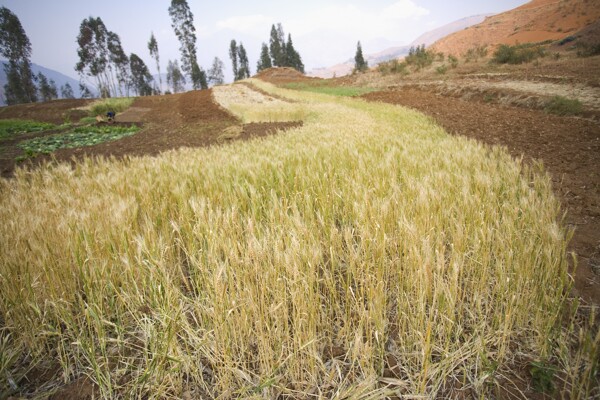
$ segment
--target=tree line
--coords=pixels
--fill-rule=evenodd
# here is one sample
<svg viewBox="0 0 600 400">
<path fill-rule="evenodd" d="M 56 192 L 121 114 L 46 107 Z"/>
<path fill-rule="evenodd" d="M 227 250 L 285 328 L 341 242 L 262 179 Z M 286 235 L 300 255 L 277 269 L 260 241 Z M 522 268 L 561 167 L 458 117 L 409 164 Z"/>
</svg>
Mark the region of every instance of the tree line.
<svg viewBox="0 0 600 400">
<path fill-rule="evenodd" d="M 147 65 L 139 55 L 125 52 L 118 34 L 108 29 L 101 18 L 89 16 L 81 22 L 77 39 L 77 49 L 78 61 L 74 67 L 80 78 L 79 90 L 83 98 L 94 96 L 89 86 L 94 87 L 97 94 L 102 97 L 161 94 L 163 88 L 160 70 L 160 59 L 158 43 L 152 31 L 147 46 L 158 73 L 158 82 L 154 79 Z M 17 16 L 5 7 L 0 7 L 0 54 L 7 59 L 4 69 L 7 76 L 5 95 L 7 104 L 13 104 L 51 100 L 59 97 L 74 98 L 73 88 L 67 83 L 58 90 L 55 82 L 41 74 L 33 74 L 31 66 L 31 44 Z M 193 15 L 186 0 L 172 0 L 168 10 L 172 27 L 180 45 L 181 60 L 168 60 L 166 75 L 167 86 L 175 93 L 183 91 L 188 82 L 196 89 L 207 89 L 209 85 L 224 84 L 224 63 L 216 56 L 207 72 L 198 63 L 196 37 Z M 294 47 L 290 33 L 286 36 L 280 23 L 271 27 L 269 45 L 263 42 L 256 72 L 272 67 L 290 67 L 304 73 L 304 67 L 301 57 Z M 232 39 L 229 50 L 234 80 L 249 78 L 251 74 L 247 52 L 242 43 Z"/>
</svg>

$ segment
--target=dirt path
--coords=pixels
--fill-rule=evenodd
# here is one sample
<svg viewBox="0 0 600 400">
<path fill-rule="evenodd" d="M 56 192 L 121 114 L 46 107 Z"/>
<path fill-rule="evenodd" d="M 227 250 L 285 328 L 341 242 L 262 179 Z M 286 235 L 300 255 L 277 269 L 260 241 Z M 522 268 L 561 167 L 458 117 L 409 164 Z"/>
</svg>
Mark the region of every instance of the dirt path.
<svg viewBox="0 0 600 400">
<path fill-rule="evenodd" d="M 552 178 L 555 191 L 567 212 L 565 223 L 576 230 L 568 248 L 577 254 L 578 263 L 575 279 L 575 290 L 585 301 L 600 304 L 600 125 L 591 121 L 577 118 L 552 116 L 539 111 L 513 107 L 504 107 L 436 95 L 430 92 L 413 89 L 377 92 L 362 96 L 371 101 L 379 101 L 411 107 L 431 116 L 451 134 L 461 135 L 476 139 L 488 144 L 506 146 L 511 154 L 516 157 L 523 156 L 526 161 L 541 160 Z"/>
</svg>

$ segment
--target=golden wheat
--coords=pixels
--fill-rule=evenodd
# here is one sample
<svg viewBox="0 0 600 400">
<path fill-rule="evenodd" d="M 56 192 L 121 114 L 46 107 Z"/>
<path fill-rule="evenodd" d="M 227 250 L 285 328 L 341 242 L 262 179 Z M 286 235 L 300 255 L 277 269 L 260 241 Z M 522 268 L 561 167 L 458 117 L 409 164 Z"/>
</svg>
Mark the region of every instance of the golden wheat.
<svg viewBox="0 0 600 400">
<path fill-rule="evenodd" d="M 565 255 L 567 236 L 559 224 L 559 205 L 551 193 L 549 177 L 514 160 L 501 148 L 488 148 L 467 139 L 450 137 L 424 115 L 398 107 L 280 89 L 256 80 L 254 84 L 295 102 L 257 100 L 259 94 L 240 96 L 247 86 L 223 86 L 215 90 L 216 99 L 246 121 L 305 119 L 303 126 L 268 138 L 207 149 L 185 149 L 151 157 L 122 160 L 88 160 L 75 166 L 59 165 L 32 171 L 18 170 L 15 179 L 0 181 L 0 321 L 3 325 L 0 346 L 0 383 L 19 382 L 33 365 L 40 369 L 62 366 L 55 378 L 69 381 L 86 374 L 97 384 L 103 398 L 279 398 L 383 398 L 388 395 L 441 396 L 456 386 L 485 398 L 519 356 L 521 360 L 547 359 L 570 340 L 559 327 L 570 282 Z M 573 397 L 590 395 L 599 338 L 594 339 L 591 353 L 561 360 Z"/>
</svg>

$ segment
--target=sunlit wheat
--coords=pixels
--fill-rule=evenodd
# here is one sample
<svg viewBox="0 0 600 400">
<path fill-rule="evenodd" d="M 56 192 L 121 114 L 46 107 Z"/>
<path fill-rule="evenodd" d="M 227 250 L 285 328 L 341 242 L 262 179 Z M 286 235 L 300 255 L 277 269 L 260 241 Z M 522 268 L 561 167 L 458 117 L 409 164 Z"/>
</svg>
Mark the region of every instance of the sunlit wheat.
<svg viewBox="0 0 600 400">
<path fill-rule="evenodd" d="M 0 181 L 0 324 L 0 383 L 19 382 L 32 365 L 41 369 L 62 366 L 56 378 L 69 381 L 83 374 L 92 378 L 105 398 L 181 398 L 185 392 L 192 398 L 338 398 L 373 399 L 393 395 L 441 396 L 453 388 L 469 390 L 484 399 L 518 355 L 523 359 L 547 359 L 562 350 L 561 364 L 574 398 L 588 396 L 593 390 L 593 358 L 600 339 L 583 335 L 591 350 L 575 359 L 569 355 L 568 336 L 559 329 L 570 284 L 565 253 L 567 239 L 547 176 L 514 160 L 502 149 L 485 147 L 473 141 L 449 136 L 424 115 L 394 106 L 281 89 L 256 81 L 262 89 L 295 101 L 266 100 L 242 85 L 215 88 L 216 99 L 246 121 L 304 119 L 303 126 L 267 138 L 206 149 L 182 149 L 156 157 L 92 161 L 17 172 L 15 179 Z"/>
</svg>

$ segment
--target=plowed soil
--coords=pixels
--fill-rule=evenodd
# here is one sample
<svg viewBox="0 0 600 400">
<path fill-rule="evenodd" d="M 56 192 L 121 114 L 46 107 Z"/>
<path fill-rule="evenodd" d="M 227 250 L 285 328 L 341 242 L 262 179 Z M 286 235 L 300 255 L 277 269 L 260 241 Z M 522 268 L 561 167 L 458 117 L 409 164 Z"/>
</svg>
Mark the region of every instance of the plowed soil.
<svg viewBox="0 0 600 400">
<path fill-rule="evenodd" d="M 363 96 L 367 100 L 384 102 L 413 108 L 431 116 L 451 134 L 466 136 L 488 144 L 505 146 L 513 157 L 523 157 L 526 162 L 541 161 L 551 176 L 555 193 L 561 199 L 566 215 L 566 224 L 576 230 L 568 248 L 577 255 L 577 269 L 574 275 L 576 293 L 589 303 L 600 304 L 600 125 L 592 121 L 571 117 L 560 117 L 546 114 L 542 111 L 495 105 L 440 96 L 430 92 L 413 89 L 404 89 L 400 91 L 386 91 L 370 93 Z"/>
<path fill-rule="evenodd" d="M 267 123 L 242 125 L 233 115 L 215 103 L 210 89 L 171 95 L 142 97 L 136 99 L 130 108 L 121 114 L 117 115 L 116 124 L 136 124 L 142 127 L 141 131 L 134 135 L 119 140 L 81 148 L 59 150 L 50 155 L 42 155 L 24 162 L 25 165 L 34 167 L 43 162 L 51 160 L 75 162 L 84 157 L 114 157 L 121 158 L 127 156 L 156 155 L 164 151 L 185 147 L 204 147 L 219 144 L 233 140 L 245 140 L 274 133 L 302 124 L 300 123 Z M 77 100 L 82 103 L 56 102 L 6 107 L 0 111 L 0 118 L 14 118 L 31 119 L 52 122 L 63 122 L 52 120 L 51 116 L 63 112 L 69 112 L 70 105 L 79 107 L 87 103 Z M 15 159 L 22 151 L 16 146 L 21 140 L 51 134 L 57 132 L 47 132 L 26 135 L 8 140 L 0 141 L 0 171 L 4 177 L 12 176 L 15 166 Z M 238 124 L 242 128 L 235 136 L 224 139 L 223 130 Z"/>
<path fill-rule="evenodd" d="M 95 100 L 85 99 L 60 99 L 42 103 L 34 103 L 22 104 L 4 107 L 0 107 L 0 119 L 14 119 L 33 120 L 57 124 L 61 124 L 68 120 L 72 121 L 76 121 L 88 115 L 85 110 L 77 109 L 84 107 Z"/>
</svg>

